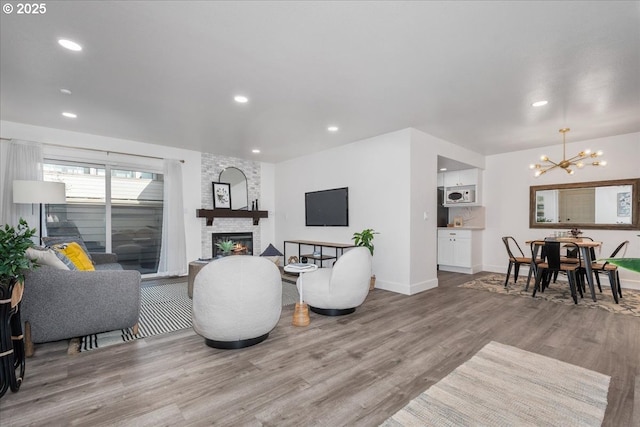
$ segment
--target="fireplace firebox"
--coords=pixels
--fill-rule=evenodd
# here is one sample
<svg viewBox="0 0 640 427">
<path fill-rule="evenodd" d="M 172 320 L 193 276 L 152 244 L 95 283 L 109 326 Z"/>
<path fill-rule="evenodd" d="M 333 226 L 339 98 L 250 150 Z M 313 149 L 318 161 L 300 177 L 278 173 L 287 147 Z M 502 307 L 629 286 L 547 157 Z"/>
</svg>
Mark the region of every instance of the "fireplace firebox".
<svg viewBox="0 0 640 427">
<path fill-rule="evenodd" d="M 234 242 L 234 247 L 231 254 L 238 255 L 253 255 L 253 232 L 237 232 L 235 233 L 212 233 L 212 257 L 215 258 L 222 256 L 222 251 L 215 245 L 220 242 L 230 240 Z"/>
</svg>

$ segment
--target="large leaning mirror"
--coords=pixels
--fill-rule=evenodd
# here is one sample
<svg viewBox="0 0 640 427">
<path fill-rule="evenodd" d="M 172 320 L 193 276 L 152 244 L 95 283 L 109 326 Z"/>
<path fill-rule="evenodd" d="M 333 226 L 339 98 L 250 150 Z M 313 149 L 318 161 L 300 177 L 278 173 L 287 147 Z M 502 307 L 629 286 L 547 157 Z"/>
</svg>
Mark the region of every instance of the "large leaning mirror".
<svg viewBox="0 0 640 427">
<path fill-rule="evenodd" d="M 241 170 L 235 167 L 228 167 L 221 172 L 219 176 L 219 183 L 230 183 L 231 205 L 231 210 L 248 210 L 248 188 L 246 176 Z"/>
<path fill-rule="evenodd" d="M 640 178 L 631 179 L 534 186 L 530 186 L 530 228 L 541 228 L 622 229 L 633 230 L 640 229 L 640 198 L 639 194 Z"/>
</svg>

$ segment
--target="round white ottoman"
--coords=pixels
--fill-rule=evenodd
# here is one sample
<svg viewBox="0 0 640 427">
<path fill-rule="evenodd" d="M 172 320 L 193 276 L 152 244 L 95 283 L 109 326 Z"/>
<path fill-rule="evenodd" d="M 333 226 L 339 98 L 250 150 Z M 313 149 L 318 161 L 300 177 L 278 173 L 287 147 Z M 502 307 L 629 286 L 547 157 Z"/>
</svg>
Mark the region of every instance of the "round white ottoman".
<svg viewBox="0 0 640 427">
<path fill-rule="evenodd" d="M 272 261 L 256 256 L 239 255 L 226 257 L 213 261 L 200 270 L 194 280 L 193 301 L 193 327 L 196 332 L 205 338 L 205 343 L 211 347 L 225 349 L 236 349 L 258 344 L 266 339 L 279 320 L 282 308 L 282 287 L 280 271 Z"/>
</svg>

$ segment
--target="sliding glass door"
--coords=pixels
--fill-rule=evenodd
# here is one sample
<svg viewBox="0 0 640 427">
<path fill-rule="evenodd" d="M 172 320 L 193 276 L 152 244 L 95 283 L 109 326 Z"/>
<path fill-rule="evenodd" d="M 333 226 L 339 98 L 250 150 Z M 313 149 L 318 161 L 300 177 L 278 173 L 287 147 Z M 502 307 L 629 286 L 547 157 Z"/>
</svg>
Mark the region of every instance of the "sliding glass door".
<svg viewBox="0 0 640 427">
<path fill-rule="evenodd" d="M 80 235 L 91 251 L 112 252 L 118 254 L 118 262 L 126 269 L 137 270 L 144 274 L 157 272 L 159 260 L 162 228 L 163 202 L 163 174 L 106 165 L 85 164 L 52 160 L 46 161 L 43 169 L 45 181 L 65 182 L 66 186 L 66 204 L 46 206 L 46 220 L 47 234 L 51 236 Z"/>
<path fill-rule="evenodd" d="M 138 270 L 142 273 L 153 273 L 157 272 L 159 260 L 163 217 L 163 175 L 129 170 L 118 170 L 112 169 L 111 174 L 111 228 L 112 252 L 118 254 L 119 261 L 125 268 Z"/>
</svg>

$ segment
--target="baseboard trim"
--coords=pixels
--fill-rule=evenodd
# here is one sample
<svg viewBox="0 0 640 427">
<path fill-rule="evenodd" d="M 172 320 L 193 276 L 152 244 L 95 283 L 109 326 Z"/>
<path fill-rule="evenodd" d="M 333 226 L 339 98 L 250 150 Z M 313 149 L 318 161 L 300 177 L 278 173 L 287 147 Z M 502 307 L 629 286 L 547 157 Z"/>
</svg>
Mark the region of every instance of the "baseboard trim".
<svg viewBox="0 0 640 427">
<path fill-rule="evenodd" d="M 438 278 L 430 279 L 425 281 L 412 284 L 405 284 L 394 282 L 390 282 L 378 279 L 376 281 L 376 287 L 374 288 L 398 293 L 406 295 L 413 295 L 430 289 L 437 288 L 438 284 Z"/>
</svg>

